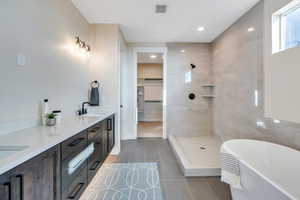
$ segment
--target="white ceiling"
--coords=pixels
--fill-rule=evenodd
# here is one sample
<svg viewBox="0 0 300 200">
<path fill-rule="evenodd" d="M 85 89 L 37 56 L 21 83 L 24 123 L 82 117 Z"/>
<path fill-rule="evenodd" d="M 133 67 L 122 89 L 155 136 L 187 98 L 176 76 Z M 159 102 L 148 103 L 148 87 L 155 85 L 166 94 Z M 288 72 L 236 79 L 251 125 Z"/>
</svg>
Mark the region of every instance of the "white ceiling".
<svg viewBox="0 0 300 200">
<path fill-rule="evenodd" d="M 128 42 L 210 42 L 212 41 L 259 1 L 260 0 L 72 0 L 74 4 L 80 11 L 87 20 L 91 23 L 120 24 L 125 37 Z M 155 4 L 164 4 L 168 5 L 168 10 L 166 14 L 155 14 Z M 200 26 L 204 26 L 206 30 L 198 33 L 197 28 Z"/>
</svg>

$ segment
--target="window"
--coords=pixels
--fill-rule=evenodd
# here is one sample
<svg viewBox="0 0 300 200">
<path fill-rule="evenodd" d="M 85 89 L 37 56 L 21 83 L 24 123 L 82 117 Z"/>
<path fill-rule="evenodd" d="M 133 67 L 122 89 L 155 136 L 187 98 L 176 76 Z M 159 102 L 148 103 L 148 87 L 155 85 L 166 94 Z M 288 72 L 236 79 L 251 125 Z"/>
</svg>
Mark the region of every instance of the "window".
<svg viewBox="0 0 300 200">
<path fill-rule="evenodd" d="M 300 46 L 300 2 L 295 0 L 280 10 L 273 14 L 273 25 L 272 29 L 273 45 L 272 44 L 273 52 L 274 53 L 299 46 Z"/>
</svg>

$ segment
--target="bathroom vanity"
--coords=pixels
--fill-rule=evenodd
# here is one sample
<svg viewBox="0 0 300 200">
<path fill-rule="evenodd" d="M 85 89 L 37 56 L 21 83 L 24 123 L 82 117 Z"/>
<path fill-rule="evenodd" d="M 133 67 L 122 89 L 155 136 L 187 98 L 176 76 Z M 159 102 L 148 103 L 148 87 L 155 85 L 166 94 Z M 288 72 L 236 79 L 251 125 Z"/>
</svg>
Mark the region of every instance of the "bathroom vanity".
<svg viewBox="0 0 300 200">
<path fill-rule="evenodd" d="M 84 190 L 95 175 L 113 148 L 115 143 L 114 120 L 114 115 L 110 112 L 98 117 L 84 117 L 77 119 L 56 127 L 44 127 L 34 128 L 22 131 L 15 134 L 20 136 L 19 140 L 14 139 L 15 143 L 9 139 L 13 136 L 0 136 L 1 141 L 0 146 L 4 146 L 3 140 L 7 142 L 7 145 L 15 144 L 24 146 L 24 149 L 14 153 L 6 157 L 0 157 L 0 200 L 56 200 L 79 199 Z M 23 133 L 30 130 L 34 133 L 27 134 L 27 140 Z M 73 123 L 74 127 L 68 129 Z"/>
</svg>

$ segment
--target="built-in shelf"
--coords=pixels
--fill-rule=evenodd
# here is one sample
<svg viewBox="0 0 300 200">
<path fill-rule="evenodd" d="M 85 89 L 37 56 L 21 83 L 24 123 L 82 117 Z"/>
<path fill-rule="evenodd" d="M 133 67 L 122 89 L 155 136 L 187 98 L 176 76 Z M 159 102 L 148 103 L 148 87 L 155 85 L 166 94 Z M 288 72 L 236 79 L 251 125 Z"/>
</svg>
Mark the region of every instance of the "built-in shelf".
<svg viewBox="0 0 300 200">
<path fill-rule="evenodd" d="M 148 81 L 162 81 L 164 79 L 160 78 L 146 78 L 143 80 Z"/>
<path fill-rule="evenodd" d="M 203 98 L 216 98 L 216 96 L 214 95 L 202 95 Z"/>
<path fill-rule="evenodd" d="M 146 103 L 162 103 L 162 100 L 145 100 Z"/>
<path fill-rule="evenodd" d="M 216 97 L 213 92 L 213 90 L 215 86 L 216 85 L 212 84 L 209 83 L 207 84 L 202 85 L 202 87 L 207 88 L 207 94 L 203 95 L 200 95 L 204 98 L 208 98 L 213 99 L 211 98 L 216 98 Z"/>
<path fill-rule="evenodd" d="M 202 87 L 215 87 L 215 85 L 211 84 L 206 84 L 202 85 Z"/>
</svg>

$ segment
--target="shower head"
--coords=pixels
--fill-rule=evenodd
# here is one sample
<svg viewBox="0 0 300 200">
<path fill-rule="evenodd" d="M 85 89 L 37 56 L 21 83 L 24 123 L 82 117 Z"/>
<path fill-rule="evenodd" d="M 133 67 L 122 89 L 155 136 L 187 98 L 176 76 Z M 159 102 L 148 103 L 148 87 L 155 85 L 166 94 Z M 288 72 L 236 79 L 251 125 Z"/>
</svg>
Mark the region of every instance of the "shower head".
<svg viewBox="0 0 300 200">
<path fill-rule="evenodd" d="M 192 69 L 196 68 L 196 65 L 195 64 L 191 64 Z"/>
</svg>

